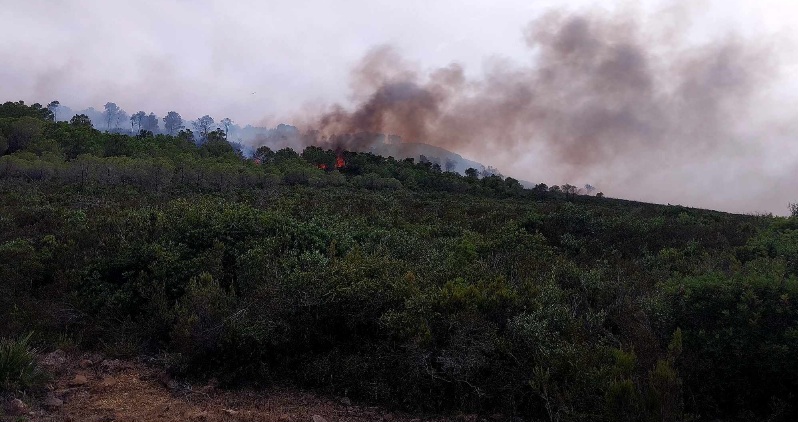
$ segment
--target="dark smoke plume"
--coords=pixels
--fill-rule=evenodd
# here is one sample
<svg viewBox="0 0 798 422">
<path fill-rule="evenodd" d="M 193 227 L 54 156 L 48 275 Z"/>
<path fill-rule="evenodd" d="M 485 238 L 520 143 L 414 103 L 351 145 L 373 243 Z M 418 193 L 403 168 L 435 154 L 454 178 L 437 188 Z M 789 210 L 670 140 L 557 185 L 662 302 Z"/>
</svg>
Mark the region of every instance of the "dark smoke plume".
<svg viewBox="0 0 798 422">
<path fill-rule="evenodd" d="M 764 48 L 731 36 L 698 46 L 685 40 L 688 28 L 657 28 L 648 22 L 644 27 L 636 17 L 589 14 L 572 15 L 552 13 L 530 23 L 523 33 L 532 64 L 524 66 L 495 61 L 480 79 L 468 79 L 457 64 L 425 73 L 404 61 L 392 48 L 383 46 L 373 49 L 353 71 L 352 85 L 355 108 L 335 106 L 320 115 L 304 116 L 301 127 L 316 130 L 317 141 L 348 149 L 367 149 L 371 138 L 350 135 L 358 133 L 382 133 L 400 136 L 406 142 L 423 142 L 478 157 L 494 157 L 496 165 L 520 172 L 513 158 L 532 153 L 544 155 L 560 168 L 558 175 L 568 177 L 590 177 L 629 190 L 621 179 L 635 179 L 641 171 L 652 171 L 652 165 L 667 166 L 724 148 L 735 148 L 740 123 L 746 120 L 752 99 L 775 70 Z M 605 168 L 624 166 L 615 175 L 609 175 Z"/>
</svg>

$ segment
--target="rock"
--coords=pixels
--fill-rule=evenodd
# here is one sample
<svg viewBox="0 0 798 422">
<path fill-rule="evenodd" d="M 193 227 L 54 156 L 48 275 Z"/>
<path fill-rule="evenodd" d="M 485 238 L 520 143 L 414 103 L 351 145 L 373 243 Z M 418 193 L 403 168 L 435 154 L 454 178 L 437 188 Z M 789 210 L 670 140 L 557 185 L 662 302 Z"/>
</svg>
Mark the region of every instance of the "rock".
<svg viewBox="0 0 798 422">
<path fill-rule="evenodd" d="M 40 361 L 41 365 L 53 370 L 57 369 L 61 369 L 66 363 L 67 359 L 65 352 L 59 349 L 45 355 Z"/>
<path fill-rule="evenodd" d="M 60 399 L 56 397 L 51 395 L 46 398 L 43 402 L 43 406 L 51 410 L 56 409 L 62 406 L 64 402 Z"/>
<path fill-rule="evenodd" d="M 215 378 L 211 378 L 207 384 L 199 389 L 200 394 L 201 393 L 208 394 L 214 391 L 215 391 L 218 386 L 218 382 Z"/>
<path fill-rule="evenodd" d="M 227 414 L 228 415 L 234 416 L 235 415 L 239 412 L 236 411 L 231 409 L 223 409 L 223 412 Z"/>
<path fill-rule="evenodd" d="M 28 412 L 28 408 L 26 404 L 19 399 L 14 399 L 9 402 L 7 407 L 9 415 L 14 416 L 20 416 Z"/>
<path fill-rule="evenodd" d="M 188 418 L 189 419 L 191 420 L 202 421 L 208 420 L 210 414 L 206 411 L 200 411 L 198 412 L 193 412 L 189 413 Z"/>
<path fill-rule="evenodd" d="M 86 376 L 81 374 L 77 374 L 69 383 L 70 386 L 80 386 L 84 385 L 89 382 Z"/>
<path fill-rule="evenodd" d="M 319 415 L 313 415 L 312 418 L 312 422 L 327 422 L 326 419 Z"/>
<path fill-rule="evenodd" d="M 87 359 L 82 359 L 79 363 L 79 367 L 83 369 L 85 369 L 90 367 L 94 364 L 93 363 L 91 360 Z"/>
<path fill-rule="evenodd" d="M 117 359 L 107 360 L 107 359 L 100 362 L 100 370 L 106 373 L 114 373 L 118 372 L 123 369 L 124 369 L 125 365 L 121 361 Z"/>
<path fill-rule="evenodd" d="M 352 404 L 351 400 L 347 397 L 344 397 L 341 399 L 341 403 L 347 407 L 352 406 Z"/>
<path fill-rule="evenodd" d="M 117 381 L 114 377 L 110 376 L 106 376 L 101 380 L 100 384 L 100 388 L 109 388 L 115 385 L 116 385 Z"/>
<path fill-rule="evenodd" d="M 281 422 L 287 422 L 291 420 L 290 416 L 287 414 L 280 414 L 278 418 L 278 421 Z"/>
</svg>

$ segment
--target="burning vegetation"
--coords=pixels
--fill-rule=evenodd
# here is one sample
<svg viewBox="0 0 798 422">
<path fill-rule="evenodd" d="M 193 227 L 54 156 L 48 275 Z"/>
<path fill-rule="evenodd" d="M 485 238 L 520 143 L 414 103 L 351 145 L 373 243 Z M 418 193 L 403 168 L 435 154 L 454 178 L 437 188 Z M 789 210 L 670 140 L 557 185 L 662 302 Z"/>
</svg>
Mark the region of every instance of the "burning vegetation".
<svg viewBox="0 0 798 422">
<path fill-rule="evenodd" d="M 333 168 L 335 169 L 339 169 L 344 167 L 346 163 L 342 155 L 341 156 L 340 153 L 336 156 L 334 167 Z M 323 170 L 327 170 L 329 168 L 327 164 L 328 163 L 316 163 L 317 167 Z"/>
<path fill-rule="evenodd" d="M 334 105 L 319 113 L 301 114 L 294 119 L 303 134 L 297 138 L 299 147 L 309 145 L 365 152 L 391 148 L 400 143 L 427 144 L 475 157 L 491 157 L 491 164 L 508 173 L 539 181 L 554 178 L 601 185 L 625 196 L 650 196 L 652 183 L 669 195 L 694 194 L 706 199 L 702 192 L 685 192 L 684 186 L 696 177 L 686 169 L 698 165 L 706 167 L 719 160 L 734 160 L 741 148 L 756 149 L 761 144 L 752 144 L 738 123 L 751 115 L 758 93 L 763 91 L 777 70 L 765 45 L 738 37 L 721 37 L 699 45 L 688 40 L 689 24 L 663 17 L 649 22 L 634 14 L 568 13 L 553 12 L 531 22 L 522 33 L 529 50 L 529 65 L 493 60 L 482 77 L 469 77 L 458 63 L 429 71 L 414 65 L 389 46 L 375 47 L 354 67 L 351 78 L 353 106 Z M 421 153 L 408 148 L 404 157 L 418 157 Z"/>
</svg>

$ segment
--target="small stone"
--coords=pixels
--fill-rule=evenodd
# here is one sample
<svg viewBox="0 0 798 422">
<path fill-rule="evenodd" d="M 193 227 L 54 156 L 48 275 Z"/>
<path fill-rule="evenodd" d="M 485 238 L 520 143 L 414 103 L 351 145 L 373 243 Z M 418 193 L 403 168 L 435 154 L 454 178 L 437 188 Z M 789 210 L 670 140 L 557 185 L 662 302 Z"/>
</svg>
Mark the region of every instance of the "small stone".
<svg viewBox="0 0 798 422">
<path fill-rule="evenodd" d="M 85 385 L 88 381 L 87 377 L 86 376 L 81 374 L 77 374 L 69 383 L 70 386 L 80 386 Z"/>
<path fill-rule="evenodd" d="M 214 378 L 211 378 L 207 384 L 199 389 L 199 392 L 206 394 L 213 393 L 211 392 L 215 391 L 218 385 L 218 381 Z"/>
<path fill-rule="evenodd" d="M 22 415 L 28 411 L 27 405 L 19 399 L 13 399 L 8 405 L 8 413 L 12 416 L 18 416 Z"/>
<path fill-rule="evenodd" d="M 44 401 L 43 403 L 44 407 L 51 409 L 55 409 L 60 407 L 63 405 L 63 401 L 60 399 L 54 396 L 48 396 Z"/>
<path fill-rule="evenodd" d="M 352 404 L 351 400 L 347 397 L 344 397 L 341 399 L 341 403 L 347 407 L 352 406 Z"/>
<path fill-rule="evenodd" d="M 326 419 L 319 415 L 313 415 L 312 418 L 312 422 L 327 422 Z"/>
<path fill-rule="evenodd" d="M 108 388 L 113 386 L 116 385 L 117 381 L 114 377 L 109 376 L 105 376 L 100 383 L 100 387 L 104 388 Z"/>
<path fill-rule="evenodd" d="M 283 422 L 287 422 L 291 420 L 290 416 L 286 414 L 282 414 L 278 416 L 278 421 Z"/>
<path fill-rule="evenodd" d="M 58 369 L 64 366 L 67 360 L 65 352 L 59 349 L 44 356 L 41 360 L 41 364 L 46 367 L 53 369 Z"/>
<path fill-rule="evenodd" d="M 232 416 L 237 414 L 238 412 L 234 410 L 230 409 L 223 409 L 223 412 L 227 414 Z"/>
<path fill-rule="evenodd" d="M 110 360 L 103 360 L 100 364 L 100 368 L 103 372 L 108 373 L 113 373 L 121 371 L 123 369 L 127 369 L 129 365 L 126 365 L 121 361 L 117 359 Z"/>
<path fill-rule="evenodd" d="M 189 419 L 192 420 L 203 421 L 208 420 L 209 414 L 207 411 L 200 411 L 198 412 L 194 412 L 189 415 Z"/>
<path fill-rule="evenodd" d="M 80 368 L 85 369 L 90 367 L 94 364 L 93 363 L 91 360 L 87 359 L 82 359 L 79 363 Z"/>
</svg>

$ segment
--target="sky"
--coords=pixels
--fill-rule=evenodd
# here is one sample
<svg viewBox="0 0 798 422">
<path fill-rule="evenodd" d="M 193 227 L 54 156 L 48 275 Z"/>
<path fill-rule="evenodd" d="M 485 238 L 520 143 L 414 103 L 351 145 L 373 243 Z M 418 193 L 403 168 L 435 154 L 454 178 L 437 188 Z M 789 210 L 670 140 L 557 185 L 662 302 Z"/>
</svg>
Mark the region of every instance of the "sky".
<svg viewBox="0 0 798 422">
<path fill-rule="evenodd" d="M 131 2 L 100 0 L 0 0 L 0 99 L 46 103 L 55 99 L 75 110 L 114 102 L 129 112 L 143 110 L 161 115 L 173 109 L 190 118 L 208 114 L 218 119 L 229 117 L 239 124 L 272 126 L 282 123 L 339 131 L 380 129 L 401 134 L 406 139 L 431 143 L 500 169 L 506 175 L 534 182 L 596 186 L 609 196 L 738 212 L 786 214 L 788 202 L 798 202 L 798 143 L 794 139 L 798 129 L 798 26 L 798 2 L 789 0 L 607 1 L 462 0 L 348 1 L 290 1 L 142 0 Z M 385 111 L 363 123 L 363 115 L 379 92 L 389 96 Z"/>
</svg>

